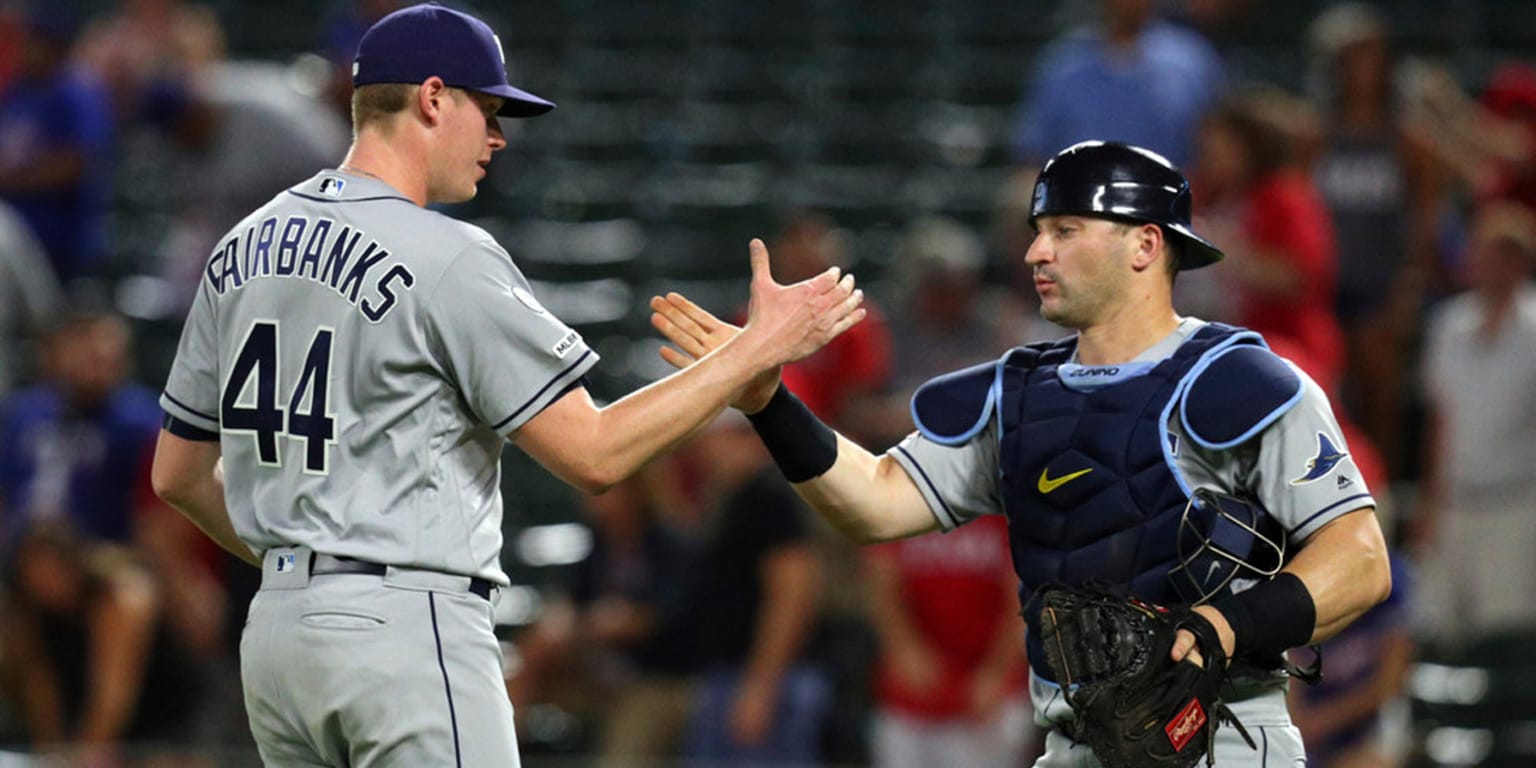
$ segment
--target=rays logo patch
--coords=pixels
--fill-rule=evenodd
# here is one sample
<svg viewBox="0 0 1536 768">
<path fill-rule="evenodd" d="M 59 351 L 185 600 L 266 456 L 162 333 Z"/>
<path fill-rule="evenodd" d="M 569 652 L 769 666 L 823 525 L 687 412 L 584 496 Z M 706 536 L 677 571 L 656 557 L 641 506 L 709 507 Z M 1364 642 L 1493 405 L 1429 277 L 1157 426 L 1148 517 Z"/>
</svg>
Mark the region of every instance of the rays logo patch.
<svg viewBox="0 0 1536 768">
<path fill-rule="evenodd" d="M 1299 485 L 1309 483 L 1324 477 L 1330 472 L 1344 459 L 1348 457 L 1348 453 L 1339 451 L 1325 433 L 1318 432 L 1317 436 L 1318 440 L 1318 447 L 1316 455 L 1307 462 L 1307 472 L 1303 475 L 1290 481 L 1290 485 Z"/>
</svg>

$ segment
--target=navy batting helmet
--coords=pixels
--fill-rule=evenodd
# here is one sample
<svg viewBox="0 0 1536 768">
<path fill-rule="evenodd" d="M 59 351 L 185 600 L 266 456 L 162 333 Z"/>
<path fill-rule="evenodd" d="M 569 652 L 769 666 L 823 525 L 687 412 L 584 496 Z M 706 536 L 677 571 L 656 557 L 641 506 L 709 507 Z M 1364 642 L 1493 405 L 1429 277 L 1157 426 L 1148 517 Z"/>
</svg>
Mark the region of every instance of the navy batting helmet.
<svg viewBox="0 0 1536 768">
<path fill-rule="evenodd" d="M 1038 175 L 1031 204 L 1030 222 L 1047 215 L 1087 216 L 1156 224 L 1176 234 L 1185 244 L 1179 265 L 1181 269 L 1195 269 L 1221 260 L 1223 252 L 1191 229 L 1192 198 L 1189 183 L 1182 173 L 1166 159 L 1152 151 L 1118 142 L 1087 141 L 1068 147 L 1046 163 Z"/>
</svg>

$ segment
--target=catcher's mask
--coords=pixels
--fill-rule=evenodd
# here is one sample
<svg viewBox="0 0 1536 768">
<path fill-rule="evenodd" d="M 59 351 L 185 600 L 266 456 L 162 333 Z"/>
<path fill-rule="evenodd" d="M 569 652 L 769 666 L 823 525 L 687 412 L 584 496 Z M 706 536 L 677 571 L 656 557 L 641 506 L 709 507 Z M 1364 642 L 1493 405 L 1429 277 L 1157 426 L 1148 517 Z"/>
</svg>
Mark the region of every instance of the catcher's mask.
<svg viewBox="0 0 1536 768">
<path fill-rule="evenodd" d="M 1269 579 L 1278 574 L 1285 562 L 1285 539 L 1280 525 L 1255 502 L 1206 488 L 1199 488 L 1194 491 L 1181 517 L 1177 541 L 1178 563 L 1169 571 L 1169 577 L 1182 600 L 1191 605 L 1203 604 L 1224 591 L 1236 578 Z"/>
</svg>

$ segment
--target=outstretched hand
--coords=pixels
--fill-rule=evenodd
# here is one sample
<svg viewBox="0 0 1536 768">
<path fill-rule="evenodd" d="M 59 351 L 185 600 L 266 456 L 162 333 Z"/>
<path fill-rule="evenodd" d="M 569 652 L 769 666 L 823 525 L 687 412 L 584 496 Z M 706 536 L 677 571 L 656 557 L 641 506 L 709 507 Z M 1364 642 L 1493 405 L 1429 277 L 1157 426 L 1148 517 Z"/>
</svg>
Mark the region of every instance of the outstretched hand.
<svg viewBox="0 0 1536 768">
<path fill-rule="evenodd" d="M 751 242 L 752 282 L 748 323 L 744 329 L 719 319 L 678 293 L 651 298 L 652 325 L 678 348 L 662 347 L 661 356 L 671 365 L 683 369 L 741 334 L 754 334 L 762 349 L 766 368 L 745 385 L 731 405 L 750 414 L 763 408 L 777 387 L 781 365 L 806 357 L 864 318 L 867 312 L 861 307 L 863 291 L 855 289 L 853 275 L 843 275 L 835 267 L 805 281 L 786 286 L 778 284 L 771 276 L 767 249 L 759 239 Z"/>
<path fill-rule="evenodd" d="M 772 277 L 768 250 L 759 238 L 750 242 L 751 292 L 747 323 L 741 332 L 760 338 L 767 367 L 774 367 L 805 358 L 863 319 L 866 311 L 861 308 L 864 292 L 855 289 L 853 276 L 834 266 L 809 279 L 789 285 L 781 285 Z"/>
<path fill-rule="evenodd" d="M 682 295 L 673 292 L 664 297 L 653 297 L 649 303 L 652 309 L 651 324 L 677 348 L 665 346 L 660 348 L 660 355 L 666 362 L 679 369 L 685 368 L 736 336 L 741 330 L 738 326 L 721 320 Z M 781 368 L 776 366 L 765 371 L 748 382 L 731 402 L 731 406 L 747 413 L 755 413 L 765 407 L 779 385 Z"/>
</svg>

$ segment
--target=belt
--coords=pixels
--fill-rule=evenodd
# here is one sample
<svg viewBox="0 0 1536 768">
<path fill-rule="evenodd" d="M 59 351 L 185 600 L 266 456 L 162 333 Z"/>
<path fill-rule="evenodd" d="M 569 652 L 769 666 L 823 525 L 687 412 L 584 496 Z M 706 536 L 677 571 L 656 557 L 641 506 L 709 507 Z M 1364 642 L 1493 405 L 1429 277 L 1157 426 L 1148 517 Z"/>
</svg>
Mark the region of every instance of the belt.
<svg viewBox="0 0 1536 768">
<path fill-rule="evenodd" d="M 382 564 L 352 558 L 313 553 L 309 572 L 313 575 L 342 574 L 357 574 L 383 576 L 387 573 L 389 566 Z M 470 577 L 468 592 L 489 601 L 494 587 L 492 583 L 482 578 Z"/>
</svg>

